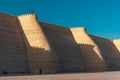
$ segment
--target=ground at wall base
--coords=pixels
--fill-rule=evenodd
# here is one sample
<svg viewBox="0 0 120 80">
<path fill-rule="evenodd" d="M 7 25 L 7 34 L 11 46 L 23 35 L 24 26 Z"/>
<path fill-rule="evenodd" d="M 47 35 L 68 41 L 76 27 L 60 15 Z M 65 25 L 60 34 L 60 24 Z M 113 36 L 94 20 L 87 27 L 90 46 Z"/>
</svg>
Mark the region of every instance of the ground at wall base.
<svg viewBox="0 0 120 80">
<path fill-rule="evenodd" d="M 81 73 L 67 74 L 59 74 L 45 75 L 27 75 L 25 76 L 26 75 L 12 76 L 2 76 L 1 75 L 0 80 L 120 80 L 120 76 L 118 75 L 120 75 L 120 71 L 115 71 L 113 72 L 104 72 L 90 73 Z"/>
</svg>

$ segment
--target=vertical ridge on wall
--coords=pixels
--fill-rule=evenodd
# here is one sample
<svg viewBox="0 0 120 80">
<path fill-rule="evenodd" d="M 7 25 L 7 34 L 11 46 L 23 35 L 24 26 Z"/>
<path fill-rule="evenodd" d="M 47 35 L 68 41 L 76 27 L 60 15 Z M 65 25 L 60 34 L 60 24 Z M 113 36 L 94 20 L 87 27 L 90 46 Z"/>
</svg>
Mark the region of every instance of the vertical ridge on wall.
<svg viewBox="0 0 120 80">
<path fill-rule="evenodd" d="M 86 31 L 84 27 L 79 28 L 81 27 L 77 28 L 70 28 L 71 31 L 77 43 L 79 44 L 82 51 L 83 56 L 85 61 L 87 71 L 102 71 L 106 70 L 106 65 L 100 51 L 98 47 L 88 34 L 87 35 Z"/>
</svg>

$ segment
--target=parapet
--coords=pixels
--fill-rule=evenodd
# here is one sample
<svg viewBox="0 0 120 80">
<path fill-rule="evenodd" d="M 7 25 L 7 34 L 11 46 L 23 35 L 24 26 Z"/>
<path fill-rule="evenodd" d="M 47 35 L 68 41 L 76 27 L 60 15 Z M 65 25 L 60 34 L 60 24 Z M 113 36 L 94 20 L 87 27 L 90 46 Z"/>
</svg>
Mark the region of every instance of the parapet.
<svg viewBox="0 0 120 80">
<path fill-rule="evenodd" d="M 32 19 L 37 19 L 37 18 L 36 14 L 24 14 L 16 17 L 20 18 L 18 19 L 29 19 L 27 18 Z"/>
<path fill-rule="evenodd" d="M 30 16 L 36 16 L 36 14 L 22 14 L 24 15 L 20 15 L 17 17 L 21 17 Z"/>
</svg>

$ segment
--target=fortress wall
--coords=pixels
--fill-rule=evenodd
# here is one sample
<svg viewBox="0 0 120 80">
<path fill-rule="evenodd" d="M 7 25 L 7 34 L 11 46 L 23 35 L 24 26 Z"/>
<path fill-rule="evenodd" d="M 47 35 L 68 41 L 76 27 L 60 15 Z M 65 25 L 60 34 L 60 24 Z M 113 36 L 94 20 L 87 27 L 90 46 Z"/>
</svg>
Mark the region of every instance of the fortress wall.
<svg viewBox="0 0 120 80">
<path fill-rule="evenodd" d="M 40 73 L 38 72 L 47 73 L 53 73 L 58 72 L 59 69 L 57 65 L 57 61 L 53 54 L 52 50 L 44 33 L 41 27 L 37 21 L 37 18 L 35 14 L 28 14 L 26 15 L 18 16 L 20 22 L 24 33 L 24 37 L 26 41 L 27 52 L 29 61 L 30 71 L 32 73 Z"/>
<path fill-rule="evenodd" d="M 75 40 L 76 40 L 77 44 L 79 45 L 83 55 L 83 58 L 85 62 L 85 66 L 87 71 L 93 71 L 91 72 L 96 71 L 105 71 L 106 70 L 106 66 L 104 60 L 102 56 L 99 48 L 89 35 L 87 34 L 85 28 L 84 27 L 80 28 L 81 27 L 77 28 L 70 28 L 71 31 L 73 35 Z"/>
<path fill-rule="evenodd" d="M 74 39 L 70 30 L 67 28 L 55 25 L 45 23 L 41 22 L 40 23 L 40 24 L 43 29 L 43 32 L 44 30 L 46 36 L 55 52 L 56 52 L 56 56 L 57 56 L 59 61 L 58 61 L 61 68 L 61 72 L 63 73 L 72 72 L 80 72 L 85 71 L 84 66 L 84 61 L 81 54 L 81 50 L 79 48 L 79 44 L 78 46 Z"/>
<path fill-rule="evenodd" d="M 102 55 L 104 58 L 108 68 L 108 70 L 112 71 L 111 70 L 115 71 L 113 70 L 120 70 L 120 61 L 119 63 L 120 59 L 120 54 L 119 47 L 120 43 L 119 45 L 119 40 L 112 40 L 114 41 L 111 40 L 98 37 L 95 36 L 91 36 L 91 37 L 99 47 L 101 51 Z"/>
<path fill-rule="evenodd" d="M 22 38 L 21 33 L 19 29 L 19 26 L 17 18 L 13 16 L 8 15 L 1 13 L 0 14 L 0 73 L 6 72 L 11 73 L 23 73 L 28 72 L 27 56 L 26 53 L 24 42 Z"/>
<path fill-rule="evenodd" d="M 107 70 L 111 71 L 120 70 L 120 40 L 111 40 L 102 38 L 87 34 L 85 28 L 67 28 L 51 24 L 40 22 L 37 21 L 37 18 L 35 14 L 29 14 L 16 17 L 0 13 L 0 73 L 6 73 L 4 72 L 13 73 L 24 73 L 28 72 L 35 73 L 40 73 L 44 74 L 51 73 L 58 73 L 79 72 L 87 72 L 92 71 L 90 72 L 99 71 L 103 71 Z"/>
</svg>

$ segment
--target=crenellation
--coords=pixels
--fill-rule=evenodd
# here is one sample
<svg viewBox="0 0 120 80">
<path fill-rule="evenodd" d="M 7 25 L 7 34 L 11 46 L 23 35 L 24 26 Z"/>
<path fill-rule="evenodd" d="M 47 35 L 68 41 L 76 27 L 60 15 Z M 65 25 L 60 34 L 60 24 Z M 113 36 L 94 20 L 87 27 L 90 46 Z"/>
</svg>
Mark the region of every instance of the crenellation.
<svg viewBox="0 0 120 80">
<path fill-rule="evenodd" d="M 35 14 L 29 13 L 31 14 L 24 14 L 16 17 L 20 17 L 31 16 L 36 16 L 36 14 Z"/>
</svg>

